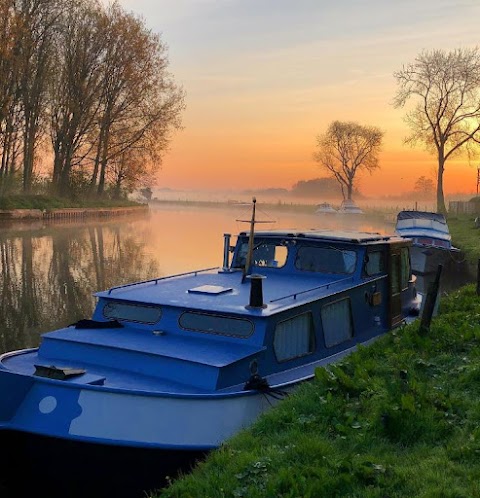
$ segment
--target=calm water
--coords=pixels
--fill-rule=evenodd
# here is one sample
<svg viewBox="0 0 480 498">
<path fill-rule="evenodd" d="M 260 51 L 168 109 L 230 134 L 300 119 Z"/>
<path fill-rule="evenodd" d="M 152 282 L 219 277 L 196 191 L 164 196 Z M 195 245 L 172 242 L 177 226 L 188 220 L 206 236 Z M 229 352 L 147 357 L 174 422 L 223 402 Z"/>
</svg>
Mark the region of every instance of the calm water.
<svg viewBox="0 0 480 498">
<path fill-rule="evenodd" d="M 214 266 L 222 266 L 223 232 L 235 234 L 248 228 L 248 224 L 236 220 L 249 220 L 250 207 L 237 207 L 227 208 L 180 208 L 171 207 L 153 208 L 148 216 L 123 218 L 112 221 L 92 221 L 83 223 L 18 225 L 0 227 L 0 285 L 1 289 L 0 312 L 0 352 L 38 345 L 41 333 L 64 326 L 91 315 L 95 301 L 92 293 L 119 284 Z M 393 232 L 393 225 L 365 218 L 339 221 L 339 216 L 332 217 L 279 211 L 263 212 L 259 205 L 258 219 L 270 222 L 258 228 L 338 228 L 377 231 L 386 234 Z M 456 266 L 452 271 L 444 273 L 444 289 L 459 286 L 473 277 Z M 14 489 L 5 496 L 16 496 Z"/>
</svg>

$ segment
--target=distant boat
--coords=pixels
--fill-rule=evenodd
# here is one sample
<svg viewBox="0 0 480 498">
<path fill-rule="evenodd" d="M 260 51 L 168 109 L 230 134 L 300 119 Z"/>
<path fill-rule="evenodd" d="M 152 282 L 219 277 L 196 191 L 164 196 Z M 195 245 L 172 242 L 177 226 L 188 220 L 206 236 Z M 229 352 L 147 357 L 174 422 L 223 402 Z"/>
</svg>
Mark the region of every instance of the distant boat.
<svg viewBox="0 0 480 498">
<path fill-rule="evenodd" d="M 363 215 L 364 213 L 355 203 L 353 200 L 349 199 L 344 199 L 346 200 L 342 201 L 341 205 L 338 211 L 338 214 L 347 215 Z"/>
<path fill-rule="evenodd" d="M 326 215 L 337 214 L 337 210 L 333 208 L 331 204 L 325 202 L 320 204 L 319 204 L 316 209 L 315 214 Z"/>
<path fill-rule="evenodd" d="M 421 211 L 402 211 L 397 214 L 396 233 L 402 237 L 412 239 L 412 246 L 410 251 L 412 270 L 416 273 L 427 273 L 434 272 L 437 268 L 439 264 L 443 264 L 454 254 L 461 251 L 451 244 L 451 237 L 446 220 L 443 214 Z"/>
</svg>

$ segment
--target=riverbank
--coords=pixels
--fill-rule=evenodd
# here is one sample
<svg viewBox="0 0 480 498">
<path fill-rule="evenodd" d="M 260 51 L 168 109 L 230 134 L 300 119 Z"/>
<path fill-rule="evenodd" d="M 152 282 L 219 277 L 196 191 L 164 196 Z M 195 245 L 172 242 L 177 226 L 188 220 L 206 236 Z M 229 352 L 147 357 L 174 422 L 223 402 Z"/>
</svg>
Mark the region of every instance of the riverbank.
<svg viewBox="0 0 480 498">
<path fill-rule="evenodd" d="M 112 201 L 110 200 L 74 200 L 45 196 L 12 196 L 8 197 L 0 198 L 0 222 L 11 221 L 60 220 L 72 220 L 88 218 L 105 218 L 119 216 L 148 211 L 148 205 L 125 200 Z"/>
<path fill-rule="evenodd" d="M 86 218 L 102 218 L 122 216 L 144 212 L 148 212 L 148 205 L 136 205 L 138 206 L 95 208 L 63 208 L 43 210 L 37 209 L 24 209 L 0 210 L 0 222 L 5 221 L 22 221 L 45 220 L 76 220 Z"/>
<path fill-rule="evenodd" d="M 454 245 L 460 248 L 469 262 L 470 263 L 476 265 L 480 257 L 480 229 L 475 228 L 475 215 L 458 215 L 456 216 L 449 216 L 448 221 L 449 230 L 452 236 L 452 241 Z"/>
<path fill-rule="evenodd" d="M 480 496 L 480 429 L 480 407 L 477 400 L 480 390 L 480 300 L 472 284 L 442 298 L 438 315 L 433 321 L 428 336 L 419 335 L 419 322 L 398 329 L 384 336 L 371 346 L 362 348 L 339 363 L 317 370 L 315 380 L 304 384 L 292 395 L 212 454 L 191 473 L 152 497 L 312 497 L 323 496 L 376 497 L 465 497 Z M 477 258 L 479 232 L 468 216 L 449 220 L 454 243 L 464 250 L 470 262 Z"/>
</svg>

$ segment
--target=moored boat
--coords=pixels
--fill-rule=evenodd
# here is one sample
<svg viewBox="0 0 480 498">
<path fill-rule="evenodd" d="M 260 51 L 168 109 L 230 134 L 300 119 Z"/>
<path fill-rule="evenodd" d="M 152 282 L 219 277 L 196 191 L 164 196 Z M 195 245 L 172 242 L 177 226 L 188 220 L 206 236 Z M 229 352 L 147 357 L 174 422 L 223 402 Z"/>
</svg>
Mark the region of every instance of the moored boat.
<svg viewBox="0 0 480 498">
<path fill-rule="evenodd" d="M 335 208 L 334 209 L 330 203 L 325 202 L 320 204 L 319 204 L 316 209 L 315 214 L 322 215 L 332 215 L 337 214 L 337 210 Z"/>
<path fill-rule="evenodd" d="M 451 237 L 444 214 L 422 211 L 405 210 L 398 213 L 396 227 L 395 229 L 397 234 L 403 237 L 412 239 L 411 258 L 412 270 L 416 273 L 430 273 L 436 271 L 438 265 L 446 263 L 449 258 L 453 258 L 461 251 L 457 248 L 451 245 Z"/>
<path fill-rule="evenodd" d="M 338 210 L 338 214 L 343 215 L 352 215 L 356 216 L 364 214 L 363 210 L 351 199 L 345 199 L 341 204 L 340 208 Z"/>
<path fill-rule="evenodd" d="M 273 230 L 253 232 L 254 220 L 252 216 L 252 229 L 238 234 L 230 263 L 230 236 L 225 237 L 223 266 L 119 286 L 97 293 L 97 306 L 91 319 L 45 334 L 39 347 L 5 354 L 0 357 L 0 429 L 49 441 L 76 443 L 98 452 L 98 446 L 128 450 L 153 450 L 163 455 L 166 462 L 185 454 L 198 454 L 217 447 L 226 439 L 252 422 L 290 389 L 313 376 L 315 368 L 336 360 L 404 322 L 416 308 L 416 293 L 409 262 L 409 240 L 374 233 L 318 230 Z"/>
</svg>

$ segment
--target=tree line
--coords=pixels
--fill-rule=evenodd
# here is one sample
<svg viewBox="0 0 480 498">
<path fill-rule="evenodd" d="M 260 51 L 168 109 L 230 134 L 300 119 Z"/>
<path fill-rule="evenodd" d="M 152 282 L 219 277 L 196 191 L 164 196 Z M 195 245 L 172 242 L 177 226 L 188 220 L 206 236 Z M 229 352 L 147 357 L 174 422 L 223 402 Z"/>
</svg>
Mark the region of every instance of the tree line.
<svg viewBox="0 0 480 498">
<path fill-rule="evenodd" d="M 436 157 L 437 165 L 436 191 L 437 211 L 446 214 L 443 183 L 443 177 L 448 160 L 463 153 L 471 159 L 478 156 L 478 146 L 480 142 L 480 54 L 479 47 L 455 49 L 451 51 L 435 50 L 421 52 L 412 63 L 404 65 L 402 69 L 394 73 L 397 84 L 397 91 L 394 101 L 394 107 L 402 108 L 412 103 L 406 115 L 406 120 L 412 133 L 405 139 L 405 143 L 412 145 L 421 144 Z M 345 198 L 351 199 L 354 184 L 357 174 L 363 170 L 372 173 L 379 165 L 378 157 L 384 133 L 378 127 L 362 125 L 354 122 L 333 121 L 329 126 L 326 132 L 317 136 L 317 149 L 313 157 L 340 185 Z M 414 189 L 424 193 L 431 191 L 432 185 L 425 177 L 420 177 Z"/>
<path fill-rule="evenodd" d="M 158 168 L 173 131 L 180 127 L 180 114 L 184 107 L 184 91 L 175 82 L 168 70 L 168 56 L 166 46 L 158 35 L 148 29 L 143 20 L 124 10 L 116 3 L 106 6 L 97 0 L 0 0 L 0 162 L 0 196 L 21 192 L 25 194 L 48 191 L 63 197 L 85 196 L 118 198 L 139 185 L 146 184 Z"/>
</svg>

